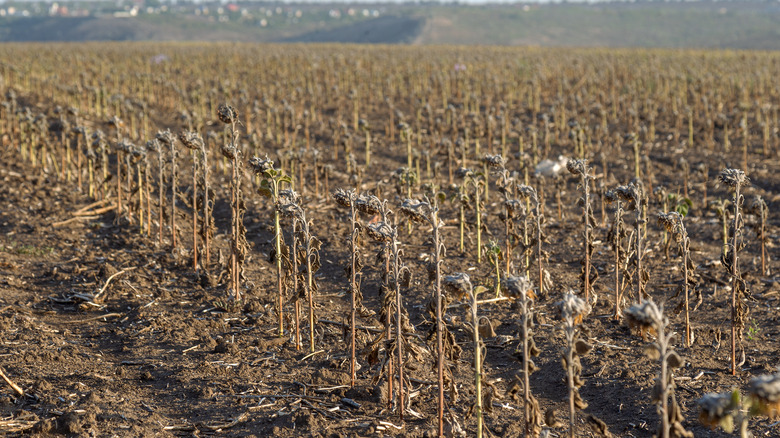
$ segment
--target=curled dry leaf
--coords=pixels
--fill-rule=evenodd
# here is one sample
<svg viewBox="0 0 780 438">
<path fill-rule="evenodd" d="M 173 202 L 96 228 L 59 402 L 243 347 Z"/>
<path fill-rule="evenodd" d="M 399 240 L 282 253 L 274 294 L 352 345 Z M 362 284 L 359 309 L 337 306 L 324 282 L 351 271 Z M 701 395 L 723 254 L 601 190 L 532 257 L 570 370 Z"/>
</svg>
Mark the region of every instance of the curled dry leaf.
<svg viewBox="0 0 780 438">
<path fill-rule="evenodd" d="M 668 355 L 667 360 L 667 362 L 669 366 L 673 369 L 681 367 L 684 363 L 683 359 L 675 352 L 673 351 Z"/>
<path fill-rule="evenodd" d="M 592 345 L 591 345 L 585 341 L 580 339 L 575 344 L 575 350 L 578 356 L 583 356 L 587 354 L 593 349 Z"/>
</svg>

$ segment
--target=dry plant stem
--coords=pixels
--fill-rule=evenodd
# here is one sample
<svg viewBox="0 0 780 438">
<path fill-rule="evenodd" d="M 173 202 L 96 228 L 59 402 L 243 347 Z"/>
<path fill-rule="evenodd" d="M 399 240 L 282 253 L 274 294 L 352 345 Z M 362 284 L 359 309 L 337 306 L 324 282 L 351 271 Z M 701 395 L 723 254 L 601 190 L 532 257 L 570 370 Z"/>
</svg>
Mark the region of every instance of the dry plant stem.
<svg viewBox="0 0 780 438">
<path fill-rule="evenodd" d="M 314 256 L 314 250 L 312 246 L 312 238 L 309 232 L 309 224 L 304 213 L 302 213 L 302 222 L 303 232 L 306 243 L 305 254 L 306 252 L 307 274 L 307 282 L 306 282 L 309 317 L 309 326 L 310 330 L 309 334 L 310 352 L 315 352 L 315 328 L 314 305 L 313 301 L 314 287 L 312 259 Z"/>
<path fill-rule="evenodd" d="M 438 205 L 434 203 L 431 213 L 431 220 L 433 228 L 434 248 L 435 280 L 436 322 L 437 348 L 437 371 L 438 393 L 438 407 L 437 411 L 438 423 L 438 436 L 444 436 L 443 428 L 444 424 L 443 418 L 444 412 L 444 354 L 442 332 L 442 327 L 443 323 L 442 318 L 441 269 L 441 254 L 442 244 L 440 240 Z"/>
<path fill-rule="evenodd" d="M 574 438 L 575 410 L 575 396 L 574 392 L 575 388 L 574 381 L 574 374 L 573 363 L 574 357 L 573 353 L 574 349 L 574 340 L 576 332 L 576 328 L 572 317 L 568 317 L 565 322 L 565 326 L 564 330 L 568 346 L 567 351 L 567 381 L 569 396 L 569 437 Z"/>
<path fill-rule="evenodd" d="M 121 182 L 122 152 L 119 150 L 117 150 L 117 213 L 117 218 L 121 216 L 122 212 L 122 193 Z"/>
<path fill-rule="evenodd" d="M 690 241 L 682 223 L 682 215 L 679 219 L 683 234 L 683 242 L 682 240 L 683 248 L 684 283 L 685 303 L 685 320 L 686 338 L 685 343 L 686 347 L 690 347 L 691 337 L 689 310 L 689 298 L 688 275 L 688 261 L 690 257 Z"/>
<path fill-rule="evenodd" d="M 761 275 L 762 277 L 767 275 L 766 264 L 766 252 L 765 248 L 766 240 L 765 236 L 766 228 L 765 230 L 766 222 L 766 215 L 765 211 L 766 205 L 762 200 L 759 204 L 761 224 L 760 227 L 760 235 L 761 257 Z"/>
<path fill-rule="evenodd" d="M 75 147 L 77 158 L 77 183 L 78 191 L 81 192 L 83 191 L 83 183 L 82 160 L 82 155 L 81 150 L 80 139 L 81 133 L 76 133 L 75 143 Z"/>
<path fill-rule="evenodd" d="M 8 378 L 4 372 L 4 371 L 0 366 L 0 376 L 16 393 L 20 396 L 24 396 L 24 392 L 21 387 L 20 387 Z"/>
<path fill-rule="evenodd" d="M 197 176 L 198 172 L 197 151 L 193 150 L 191 155 L 193 160 L 193 178 L 192 182 L 193 186 L 192 210 L 193 224 L 192 232 L 193 240 L 193 247 L 192 251 L 193 259 L 193 268 L 197 274 L 198 270 L 198 250 L 197 239 L 198 227 L 197 194 Z"/>
<path fill-rule="evenodd" d="M 205 255 L 204 269 L 207 271 L 210 263 L 210 238 L 211 210 L 209 202 L 209 168 L 207 160 L 207 149 L 206 151 L 205 140 L 202 144 L 200 152 L 201 152 L 202 165 L 203 181 L 204 192 L 203 197 L 203 215 L 204 219 L 203 224 L 203 235 Z"/>
<path fill-rule="evenodd" d="M 668 347 L 669 341 L 671 336 L 666 336 L 665 331 L 666 327 L 665 318 L 662 318 L 658 325 L 658 345 L 660 356 L 660 364 L 661 404 L 660 413 L 662 425 L 662 438 L 669 438 L 669 427 L 668 404 L 669 389 L 667 383 Z"/>
<path fill-rule="evenodd" d="M 94 161 L 91 154 L 87 161 L 88 173 L 88 183 L 89 187 L 88 190 L 88 194 L 90 198 L 94 198 Z M 147 198 L 148 200 L 148 195 Z"/>
<path fill-rule="evenodd" d="M 146 202 L 146 234 L 149 238 L 151 231 L 151 215 L 152 205 L 150 183 L 150 170 L 149 153 L 147 153 L 144 158 L 145 164 L 144 178 L 145 180 Z M 90 172 L 90 186 L 92 176 Z M 91 167 L 90 170 L 91 173 Z"/>
<path fill-rule="evenodd" d="M 403 345 L 404 341 L 402 329 L 402 298 L 400 289 L 401 261 L 400 256 L 401 252 L 398 246 L 398 228 L 396 223 L 393 227 L 392 243 L 394 280 L 396 304 L 396 338 L 398 381 L 398 406 L 399 418 L 402 422 L 405 409 L 403 367 L 404 367 L 403 356 Z M 398 218 L 394 216 L 394 221 Z"/>
<path fill-rule="evenodd" d="M 299 288 L 298 281 L 298 271 L 297 248 L 297 223 L 298 219 L 296 214 L 292 219 L 292 228 L 291 257 L 293 273 L 293 294 L 296 296 L 294 309 L 295 313 L 295 344 L 296 350 L 300 350 L 301 346 L 300 323 L 300 301 L 298 298 L 298 292 Z"/>
<path fill-rule="evenodd" d="M 358 288 L 356 275 L 358 251 L 357 245 L 358 231 L 356 221 L 356 217 L 357 213 L 355 209 L 356 193 L 351 191 L 350 196 L 350 209 L 351 231 L 350 239 L 351 261 L 351 272 L 350 285 L 351 291 L 350 296 L 351 300 L 350 307 L 350 386 L 353 387 L 356 379 L 356 344 L 355 340 L 356 332 L 356 293 Z"/>
<path fill-rule="evenodd" d="M 620 257 L 621 241 L 620 234 L 622 225 L 623 227 L 622 214 L 622 204 L 619 198 L 616 202 L 614 241 L 615 259 L 615 308 L 614 319 L 618 321 L 621 317 L 620 300 L 620 286 L 619 282 L 620 276 Z"/>
<path fill-rule="evenodd" d="M 532 432 L 529 416 L 530 394 L 529 358 L 528 325 L 529 316 L 531 315 L 529 307 L 530 303 L 530 299 L 528 298 L 527 291 L 521 291 L 520 302 L 522 307 L 521 324 L 521 335 L 523 340 L 522 344 L 523 366 L 523 377 L 524 381 L 523 385 L 524 407 L 523 405 L 524 431 L 524 436 L 531 436 Z"/>
<path fill-rule="evenodd" d="M 176 249 L 176 224 L 175 220 L 176 216 L 176 201 L 177 179 L 177 165 L 175 143 L 175 139 L 171 138 L 169 142 L 170 150 L 172 195 L 171 202 L 171 240 L 172 248 Z"/>
<path fill-rule="evenodd" d="M 736 324 L 737 312 L 736 308 L 737 304 L 737 290 L 740 277 L 738 266 L 738 254 L 737 239 L 739 234 L 738 229 L 740 217 L 741 190 L 741 184 L 738 180 L 735 186 L 734 207 L 733 238 L 732 242 L 733 260 L 733 278 L 731 296 L 731 337 L 730 341 L 731 353 L 731 374 L 736 376 Z"/>
<path fill-rule="evenodd" d="M 164 184 L 164 159 L 162 147 L 158 151 L 158 169 L 159 173 L 158 186 L 158 236 L 159 244 L 163 245 L 163 231 L 164 221 L 163 217 L 164 205 L 164 193 L 165 189 Z"/>
<path fill-rule="evenodd" d="M 239 133 L 237 127 L 238 122 L 237 117 L 230 117 L 231 135 L 231 145 L 234 151 L 232 158 L 231 203 L 233 208 L 231 238 L 232 242 L 231 249 L 231 287 L 233 291 L 234 297 L 237 302 L 241 301 L 242 297 L 240 288 L 241 276 L 241 271 L 238 252 L 241 244 L 241 216 L 242 202 L 241 189 L 240 158 L 241 154 L 238 143 Z M 279 212 L 275 207 L 275 230 L 277 234 L 281 232 L 279 225 Z M 277 241 L 277 265 L 280 266 L 281 261 L 279 256 L 281 252 Z"/>
<path fill-rule="evenodd" d="M 237 158 L 235 155 L 232 160 L 231 173 L 231 205 L 233 208 L 231 219 L 231 238 L 232 242 L 231 247 L 230 270 L 230 290 L 232 290 L 233 296 L 237 301 L 240 299 L 238 286 L 239 287 L 236 275 L 237 257 L 236 253 L 237 249 L 237 234 L 236 219 L 238 215 L 237 198 L 238 194 L 236 186 L 237 162 Z M 275 229 L 278 229 L 278 212 L 275 212 Z"/>
<path fill-rule="evenodd" d="M 281 238 L 280 215 L 278 208 L 274 208 L 274 219 L 275 241 L 277 277 L 278 301 L 278 312 L 279 336 L 284 337 L 283 302 L 283 289 L 281 251 Z M 273 193 L 273 201 L 275 205 L 278 203 L 279 189 L 279 184 L 276 179 L 272 179 Z"/>
<path fill-rule="evenodd" d="M 583 280 L 584 281 L 585 297 L 586 302 L 590 302 L 589 298 L 590 286 L 590 219 L 590 201 L 589 197 L 590 193 L 589 183 L 590 177 L 587 172 L 587 166 L 586 171 L 582 174 L 582 182 L 584 189 L 584 221 L 585 231 L 584 235 L 585 241 L 584 245 L 585 255 L 585 268 Z"/>
<path fill-rule="evenodd" d="M 387 379 L 388 409 L 392 409 L 393 380 L 394 376 L 394 359 L 388 347 L 387 352 Z M 392 243 L 386 243 L 384 249 L 385 267 L 384 286 L 389 289 L 389 279 L 392 248 Z M 392 337 L 392 320 L 391 311 L 386 313 L 385 326 L 387 344 L 390 345 Z M 383 221 L 387 221 L 383 211 Z"/>
<path fill-rule="evenodd" d="M 459 199 L 459 238 L 459 248 L 462 254 L 465 249 L 464 239 L 465 235 L 465 210 L 466 206 L 463 198 L 466 196 L 465 191 L 465 181 L 459 188 L 460 192 Z"/>
<path fill-rule="evenodd" d="M 474 356 L 475 380 L 475 392 L 476 396 L 475 411 L 477 421 L 476 438 L 481 438 L 483 431 L 483 410 L 481 384 L 482 376 L 482 363 L 481 350 L 479 336 L 478 307 L 477 293 L 473 287 L 470 289 L 472 301 L 471 310 L 472 323 Z"/>
<path fill-rule="evenodd" d="M 144 209 L 144 182 L 142 178 L 142 170 L 140 162 L 136 164 L 137 172 L 137 182 L 139 198 L 137 203 L 139 222 L 139 233 L 142 234 L 144 233 L 145 220 Z"/>
<path fill-rule="evenodd" d="M 642 235 L 642 215 L 641 200 L 638 200 L 636 204 L 636 240 L 635 244 L 636 246 L 637 276 L 637 287 L 638 301 L 641 305 L 642 301 L 643 303 L 644 291 L 642 276 L 642 263 L 641 265 L 642 257 L 641 247 Z"/>
<path fill-rule="evenodd" d="M 481 242 L 481 227 L 480 190 L 480 186 L 481 182 L 478 178 L 474 180 L 475 196 L 476 225 L 477 239 L 477 263 L 480 264 L 481 262 L 482 247 Z"/>
<path fill-rule="evenodd" d="M 544 296 L 544 273 L 543 264 L 542 241 L 542 216 L 540 203 L 537 196 L 535 199 L 535 208 L 537 240 L 537 259 L 539 279 L 539 296 Z"/>
</svg>

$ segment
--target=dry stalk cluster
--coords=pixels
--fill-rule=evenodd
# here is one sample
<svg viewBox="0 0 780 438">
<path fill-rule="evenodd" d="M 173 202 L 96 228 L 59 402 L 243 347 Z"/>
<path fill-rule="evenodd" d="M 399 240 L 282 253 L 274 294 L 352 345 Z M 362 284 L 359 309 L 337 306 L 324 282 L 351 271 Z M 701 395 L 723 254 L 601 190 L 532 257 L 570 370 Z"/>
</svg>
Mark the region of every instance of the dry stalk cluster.
<svg viewBox="0 0 780 438">
<path fill-rule="evenodd" d="M 656 341 L 645 348 L 645 352 L 651 360 L 658 360 L 660 365 L 659 375 L 653 388 L 652 395 L 653 401 L 658 404 L 658 411 L 661 418 L 657 436 L 664 438 L 693 438 L 693 433 L 685 429 L 682 424 L 684 418 L 681 411 L 674 391 L 675 385 L 673 370 L 682 367 L 684 363 L 683 359 L 675 352 L 671 344 L 676 333 L 668 333 L 669 320 L 663 315 L 663 308 L 659 308 L 651 299 L 626 309 L 627 323 L 644 334 L 651 333 L 657 336 Z"/>
<path fill-rule="evenodd" d="M 731 202 L 734 207 L 733 220 L 731 232 L 732 242 L 727 246 L 726 250 L 721 258 L 721 262 L 732 279 L 731 302 L 731 373 L 735 376 L 737 367 L 736 356 L 736 343 L 742 344 L 744 330 L 749 309 L 744 300 L 749 297 L 748 283 L 742 277 L 739 267 L 739 252 L 744 246 L 742 207 L 744 200 L 742 189 L 751 183 L 743 171 L 738 169 L 723 169 L 717 179 L 735 193 Z"/>
<path fill-rule="evenodd" d="M 524 432 L 525 436 L 538 436 L 541 431 L 541 427 L 543 423 L 543 417 L 538 400 L 532 395 L 530 387 L 530 375 L 538 369 L 532 359 L 540 354 L 533 338 L 534 332 L 534 319 L 533 300 L 534 296 L 532 283 L 527 276 L 508 276 L 505 281 L 506 295 L 519 301 L 521 308 L 520 324 L 521 348 L 518 352 L 521 356 L 523 370 L 523 410 Z"/>
<path fill-rule="evenodd" d="M 566 293 L 561 301 L 556 304 L 563 322 L 562 329 L 567 343 L 562 350 L 562 364 L 567 377 L 567 383 L 569 395 L 569 437 L 574 437 L 575 414 L 577 410 L 585 409 L 588 405 L 582 398 L 578 390 L 585 382 L 581 377 L 582 367 L 580 357 L 586 355 L 592 350 L 592 346 L 580 337 L 581 333 L 580 325 L 585 317 L 590 313 L 591 307 L 586 301 L 571 293 Z"/>
<path fill-rule="evenodd" d="M 642 265 L 644 250 L 642 245 L 644 236 L 646 235 L 646 215 L 647 201 L 641 181 L 634 181 L 626 185 L 617 187 L 614 191 L 617 196 L 625 205 L 625 211 L 634 211 L 634 223 L 635 227 L 633 235 L 634 251 L 633 249 L 634 258 L 630 261 L 634 269 L 630 279 L 636 278 L 636 298 L 639 303 L 650 297 L 645 290 L 646 285 L 649 280 L 649 273 Z"/>
<path fill-rule="evenodd" d="M 618 194 L 618 190 L 614 189 L 605 192 L 605 198 L 608 203 L 614 205 L 615 209 L 615 214 L 614 219 L 608 232 L 607 237 L 612 246 L 614 257 L 614 263 L 615 267 L 614 276 L 614 319 L 619 320 L 622 316 L 625 298 L 624 295 L 625 290 L 633 284 L 629 267 L 629 261 L 633 255 L 632 248 L 630 244 L 634 236 L 633 231 L 630 235 L 624 221 L 623 199 Z"/>
<path fill-rule="evenodd" d="M 295 192 L 285 192 L 284 184 L 290 184 L 291 178 L 280 169 L 274 168 L 274 162 L 267 158 L 263 159 L 255 156 L 249 162 L 255 174 L 261 179 L 257 189 L 258 193 L 272 201 L 274 216 L 274 245 L 270 255 L 276 266 L 277 292 L 278 336 L 284 336 L 284 304 L 286 287 L 284 283 L 285 273 L 282 264 L 290 259 L 285 256 L 289 253 L 286 247 L 280 221 L 282 207 L 295 201 Z"/>
<path fill-rule="evenodd" d="M 488 289 L 482 286 L 473 286 L 467 273 L 456 273 L 443 278 L 444 288 L 459 300 L 466 298 L 470 299 L 470 312 L 471 320 L 469 325 L 472 335 L 473 345 L 472 343 L 474 362 L 475 401 L 469 410 L 469 415 L 473 413 L 477 420 L 476 433 L 477 438 L 483 437 L 484 421 L 484 413 L 491 408 L 485 405 L 482 388 L 487 381 L 483 367 L 486 348 L 480 337 L 483 333 L 492 331 L 489 321 L 482 325 L 478 313 L 478 295 Z"/>
<path fill-rule="evenodd" d="M 697 304 L 694 308 L 694 312 L 702 301 L 701 294 L 697 292 L 696 286 L 697 282 L 694 276 L 695 267 L 691 261 L 690 250 L 690 241 L 683 220 L 684 216 L 678 212 L 675 211 L 667 213 L 660 213 L 657 217 L 658 224 L 672 237 L 677 244 L 683 260 L 683 280 L 680 288 L 672 299 L 676 298 L 682 291 L 684 299 L 678 307 L 680 311 L 684 308 L 685 314 L 685 346 L 690 347 L 694 340 L 694 335 L 690 325 L 689 306 L 689 289 L 692 289 L 697 295 Z"/>
<path fill-rule="evenodd" d="M 595 219 L 592 211 L 590 197 L 590 183 L 594 178 L 591 172 L 591 169 L 586 160 L 581 159 L 579 160 L 568 160 L 566 164 L 567 170 L 572 174 L 580 177 L 579 187 L 583 192 L 582 198 L 578 199 L 578 204 L 582 206 L 583 210 L 584 239 L 583 250 L 583 268 L 581 272 L 582 286 L 582 291 L 585 297 L 586 302 L 590 303 L 598 301 L 593 289 L 593 285 L 598 277 L 598 272 L 592 265 L 592 258 L 594 249 L 593 240 L 593 229 L 595 226 Z"/>
</svg>

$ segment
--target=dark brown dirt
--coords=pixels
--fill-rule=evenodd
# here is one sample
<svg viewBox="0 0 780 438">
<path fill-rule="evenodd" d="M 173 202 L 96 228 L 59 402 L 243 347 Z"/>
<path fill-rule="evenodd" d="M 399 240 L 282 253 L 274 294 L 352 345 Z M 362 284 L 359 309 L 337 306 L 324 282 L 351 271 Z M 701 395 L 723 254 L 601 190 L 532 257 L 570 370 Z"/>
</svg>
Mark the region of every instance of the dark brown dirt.
<svg viewBox="0 0 780 438">
<path fill-rule="evenodd" d="M 22 428 L 30 436 L 263 436 L 292 437 L 435 436 L 436 388 L 430 355 L 408 364 L 413 394 L 410 407 L 421 415 L 403 422 L 386 410 L 384 386 L 371 383 L 376 370 L 361 358 L 356 387 L 349 388 L 347 346 L 342 326 L 324 321 L 344 322 L 349 309 L 344 270 L 347 260 L 345 214 L 325 197 L 305 193 L 305 205 L 323 244 L 318 296 L 317 355 L 296 349 L 290 337 L 277 338 L 273 265 L 267 261 L 271 236 L 268 205 L 257 195 L 248 196 L 246 222 L 252 247 L 247 263 L 248 296 L 244 309 L 229 312 L 219 309 L 226 296 L 224 282 L 205 288 L 189 266 L 189 225 L 183 215 L 180 224 L 184 251 L 175 251 L 140 233 L 136 225 L 110 211 L 93 220 L 78 221 L 56 228 L 51 224 L 73 217 L 74 212 L 94 201 L 68 183 L 7 158 L 13 153 L 6 145 L 0 171 L 0 361 L 9 378 L 25 390 L 22 397 L 0 382 L 0 416 L 9 435 Z M 760 193 L 770 204 L 769 252 L 771 276 L 758 276 L 758 244 L 748 243 L 741 262 L 753 296 L 744 343 L 745 361 L 736 377 L 728 374 L 729 293 L 727 276 L 719 262 L 719 227 L 715 215 L 698 203 L 706 184 L 710 198 L 727 196 L 725 189 L 714 186 L 715 170 L 690 184 L 694 204 L 687 222 L 704 303 L 692 316 L 696 340 L 691 348 L 674 345 L 686 363 L 676 375 L 678 396 L 685 418 L 684 425 L 699 436 L 727 436 L 721 431 L 709 431 L 698 424 L 696 400 L 707 392 L 743 388 L 752 376 L 774 372 L 780 356 L 780 289 L 778 253 L 780 162 L 766 159 L 747 171 L 755 184 L 746 189 L 748 198 Z M 606 243 L 599 243 L 593 260 L 601 275 L 594 289 L 601 298 L 584 324 L 595 351 L 583 359 L 584 386 L 580 392 L 590 407 L 577 414 L 577 436 L 593 435 L 585 420 L 591 414 L 604 421 L 614 436 L 651 436 L 659 418 L 649 396 L 658 367 L 643 354 L 644 341 L 611 317 L 611 251 Z M 567 415 L 567 392 L 559 357 L 563 343 L 553 305 L 564 291 L 577 288 L 581 246 L 575 181 L 568 178 L 562 197 L 563 219 L 557 219 L 552 186 L 545 187 L 549 262 L 555 289 L 534 304 L 538 312 L 536 342 L 541 351 L 530 386 L 544 409 L 553 408 L 563 424 Z M 506 301 L 482 306 L 480 312 L 495 322 L 496 338 L 487 339 L 486 374 L 499 392 L 485 420 L 491 436 L 521 436 L 522 404 L 507 394 L 521 367 L 517 359 L 519 306 Z M 424 267 L 428 229 L 401 234 L 405 257 L 415 275 L 405 303 L 420 334 L 426 332 L 430 322 L 424 310 L 431 290 Z M 680 333 L 682 317 L 671 312 L 680 299 L 670 300 L 680 276 L 678 257 L 664 260 L 660 230 L 651 222 L 648 226 L 650 253 L 645 257 L 650 273 L 649 293 L 658 301 L 671 300 L 666 307 L 674 329 Z M 450 326 L 464 353 L 452 366 L 461 398 L 448 406 L 472 436 L 476 420 L 466 415 L 473 400 L 472 358 L 464 308 L 450 310 Z M 681 155 L 717 170 L 740 157 L 675 153 L 661 144 L 650 151 L 656 179 L 675 192 L 682 184 L 671 163 Z M 470 255 L 457 252 L 456 210 L 448 202 L 442 209 L 447 220 L 445 273 L 467 270 L 480 283 L 491 285 L 490 265 L 477 266 Z M 363 291 L 368 309 L 378 309 L 378 273 L 373 264 L 373 246 L 363 246 L 366 263 Z M 224 191 L 219 189 L 217 246 L 226 254 L 229 213 Z M 404 151 L 387 148 L 364 180 L 382 179 L 381 168 L 396 168 Z M 756 436 L 780 436 L 780 425 L 758 417 L 749 423 Z M 617 164 L 606 181 L 608 187 L 630 180 L 631 169 Z M 110 276 L 121 271 L 92 305 L 77 296 L 104 288 Z M 358 348 L 365 346 L 373 334 L 360 330 Z M 596 227 L 596 241 L 606 242 L 606 227 Z M 379 321 L 362 317 L 360 326 L 381 327 Z M 215 187 L 226 187 L 226 176 L 217 172 Z M 491 191 L 490 212 L 497 213 L 496 192 Z M 491 219 L 490 226 L 500 239 L 498 219 Z M 331 188 L 347 183 L 338 175 L 331 182 Z M 565 434 L 565 425 L 554 428 L 554 433 Z M 385 189 L 393 207 L 399 202 Z M 660 208 L 651 202 L 651 215 Z"/>
</svg>

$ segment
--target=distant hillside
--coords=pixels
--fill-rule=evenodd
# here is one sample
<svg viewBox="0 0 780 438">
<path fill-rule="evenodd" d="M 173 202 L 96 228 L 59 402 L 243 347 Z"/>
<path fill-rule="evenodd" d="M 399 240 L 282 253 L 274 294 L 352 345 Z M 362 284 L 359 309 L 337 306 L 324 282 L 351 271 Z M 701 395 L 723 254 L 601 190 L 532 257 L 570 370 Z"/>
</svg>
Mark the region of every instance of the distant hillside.
<svg viewBox="0 0 780 438">
<path fill-rule="evenodd" d="M 152 41 L 159 40 L 289 42 L 348 42 L 352 43 L 518 45 L 587 47 L 682 47 L 780 50 L 780 4 L 744 1 L 737 2 L 553 4 L 467 6 L 463 5 L 410 4 L 355 6 L 360 13 L 350 8 L 350 15 L 335 15 L 334 11 L 346 10 L 347 6 L 315 4 L 299 5 L 287 4 L 281 18 L 259 25 L 261 16 L 254 19 L 219 20 L 187 13 L 158 15 L 140 14 L 136 17 L 118 18 L 109 16 L 69 18 L 61 17 L 0 17 L 0 41 Z M 292 14 L 296 7 L 304 11 L 301 16 Z M 379 8 L 370 13 L 362 7 Z"/>
<path fill-rule="evenodd" d="M 638 3 L 564 4 L 469 7 L 440 7 L 429 13 L 427 22 L 417 41 L 423 44 L 476 44 L 560 46 L 583 47 L 673 47 L 755 49 L 780 50 L 780 6 L 776 3 L 734 2 L 706 2 L 676 3 L 644 2 Z"/>
<path fill-rule="evenodd" d="M 286 42 L 329 42 L 352 43 L 376 43 L 387 44 L 410 43 L 416 39 L 424 25 L 426 20 L 419 17 L 408 17 L 386 16 L 367 20 L 344 26 L 335 27 L 331 29 L 318 30 L 290 37 L 280 40 Z"/>
</svg>

